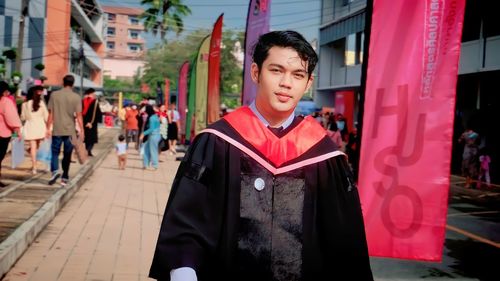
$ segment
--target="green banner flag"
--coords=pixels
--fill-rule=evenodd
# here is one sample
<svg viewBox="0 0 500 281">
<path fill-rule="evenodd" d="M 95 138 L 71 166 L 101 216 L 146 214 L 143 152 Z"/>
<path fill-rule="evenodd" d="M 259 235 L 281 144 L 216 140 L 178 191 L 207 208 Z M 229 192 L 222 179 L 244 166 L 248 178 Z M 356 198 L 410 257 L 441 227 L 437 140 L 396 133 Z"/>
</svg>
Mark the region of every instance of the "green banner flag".
<svg viewBox="0 0 500 281">
<path fill-rule="evenodd" d="M 195 113 L 195 128 L 194 133 L 197 134 L 202 130 L 206 128 L 207 124 L 207 104 L 208 82 L 208 66 L 209 52 L 210 42 L 211 36 L 207 36 L 202 42 L 198 54 L 196 65 L 196 90 Z"/>
<path fill-rule="evenodd" d="M 185 137 L 186 141 L 191 141 L 191 137 L 195 135 L 192 132 L 194 128 L 193 123 L 193 114 L 195 111 L 196 88 L 196 67 L 197 63 L 196 63 L 198 55 L 196 55 L 192 62 L 190 67 L 188 93 L 188 102 L 187 104 L 188 108 L 186 116 Z"/>
</svg>

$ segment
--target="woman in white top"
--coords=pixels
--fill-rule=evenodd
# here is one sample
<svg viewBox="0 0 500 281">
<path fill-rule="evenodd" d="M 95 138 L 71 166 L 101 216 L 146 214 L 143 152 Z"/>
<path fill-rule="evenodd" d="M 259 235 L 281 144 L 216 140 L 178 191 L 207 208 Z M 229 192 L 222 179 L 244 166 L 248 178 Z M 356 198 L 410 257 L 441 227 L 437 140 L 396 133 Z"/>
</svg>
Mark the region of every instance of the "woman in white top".
<svg viewBox="0 0 500 281">
<path fill-rule="evenodd" d="M 21 120 L 25 122 L 23 129 L 23 136 L 25 140 L 30 142 L 30 146 L 32 163 L 32 173 L 37 174 L 36 165 L 36 158 L 37 150 L 41 141 L 45 138 L 46 130 L 46 124 L 48 116 L 48 110 L 42 98 L 43 90 L 43 86 L 34 86 L 29 89 L 27 97 L 27 101 L 22 104 L 21 116 Z"/>
</svg>

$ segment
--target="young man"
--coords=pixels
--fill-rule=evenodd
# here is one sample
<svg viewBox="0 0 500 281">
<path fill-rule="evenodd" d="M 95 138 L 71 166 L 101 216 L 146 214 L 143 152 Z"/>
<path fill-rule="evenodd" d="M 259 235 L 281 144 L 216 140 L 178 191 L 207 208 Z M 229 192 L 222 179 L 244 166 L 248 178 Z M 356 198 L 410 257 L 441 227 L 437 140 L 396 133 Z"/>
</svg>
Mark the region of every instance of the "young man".
<svg viewBox="0 0 500 281">
<path fill-rule="evenodd" d="M 251 75 L 258 88 L 255 102 L 230 113 L 197 136 L 179 167 L 167 204 L 150 273 L 151 277 L 160 280 L 276 280 L 280 281 L 309 280 L 340 280 L 372 280 L 361 209 L 357 190 L 343 153 L 339 152 L 322 127 L 312 117 L 300 118 L 293 115 L 298 102 L 313 82 L 312 73 L 318 59 L 313 49 L 300 34 L 292 31 L 274 31 L 261 36 L 254 49 Z"/>
<path fill-rule="evenodd" d="M 54 184 L 61 175 L 59 171 L 59 156 L 61 145 L 64 145 L 64 150 L 62 162 L 62 167 L 63 171 L 60 185 L 64 186 L 68 183 L 69 177 L 69 170 L 73 148 L 71 138 L 76 137 L 75 116 L 83 138 L 84 136 L 84 131 L 82 115 L 82 103 L 79 95 L 72 90 L 75 81 L 73 75 L 66 75 L 63 79 L 63 89 L 52 93 L 49 100 L 48 107 L 49 113 L 47 123 L 47 136 L 52 135 L 52 152 L 51 169 L 52 175 L 48 183 L 50 185 Z"/>
</svg>

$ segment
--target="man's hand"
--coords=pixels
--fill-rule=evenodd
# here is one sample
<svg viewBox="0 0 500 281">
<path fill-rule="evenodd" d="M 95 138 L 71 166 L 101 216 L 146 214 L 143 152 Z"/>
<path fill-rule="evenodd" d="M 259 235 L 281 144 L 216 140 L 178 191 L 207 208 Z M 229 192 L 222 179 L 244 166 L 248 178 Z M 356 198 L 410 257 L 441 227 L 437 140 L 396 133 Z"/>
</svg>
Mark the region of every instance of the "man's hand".
<svg viewBox="0 0 500 281">
<path fill-rule="evenodd" d="M 46 129 L 46 138 L 50 138 L 51 136 L 51 132 L 52 134 L 51 129 Z"/>
<path fill-rule="evenodd" d="M 90 129 L 92 128 L 92 124 L 90 123 L 88 123 L 84 126 Z"/>
</svg>

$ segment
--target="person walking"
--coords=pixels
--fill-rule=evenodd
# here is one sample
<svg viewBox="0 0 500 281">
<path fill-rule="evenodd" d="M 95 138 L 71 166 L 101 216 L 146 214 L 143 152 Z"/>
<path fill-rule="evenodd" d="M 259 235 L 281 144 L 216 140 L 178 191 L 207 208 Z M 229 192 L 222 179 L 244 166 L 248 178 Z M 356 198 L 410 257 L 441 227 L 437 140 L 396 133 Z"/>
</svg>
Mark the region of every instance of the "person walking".
<svg viewBox="0 0 500 281">
<path fill-rule="evenodd" d="M 42 96 L 43 94 L 43 86 L 33 86 L 28 90 L 27 101 L 22 104 L 21 115 L 21 120 L 24 121 L 23 132 L 22 132 L 24 140 L 30 142 L 30 152 L 32 163 L 32 174 L 37 174 L 37 162 L 36 155 L 41 141 L 45 138 L 46 134 L 45 128 L 48 117 L 48 111 Z"/>
<path fill-rule="evenodd" d="M 48 109 L 49 113 L 46 128 L 47 129 L 46 136 L 52 136 L 52 143 L 51 147 L 52 151 L 51 168 L 52 175 L 47 184 L 52 185 L 61 177 L 61 186 L 65 186 L 69 180 L 69 172 L 73 148 L 72 139 L 76 137 L 76 123 L 78 123 L 80 137 L 84 140 L 84 135 L 82 112 L 82 105 L 80 96 L 72 91 L 75 79 L 72 75 L 66 75 L 63 79 L 63 89 L 53 92 L 49 100 Z M 63 172 L 62 177 L 59 171 L 59 157 L 61 146 L 64 146 L 63 158 L 61 163 Z"/>
<path fill-rule="evenodd" d="M 250 75 L 257 88 L 255 101 L 249 106 L 244 106 L 230 113 L 198 134 L 184 157 L 174 180 L 165 210 L 149 277 L 159 280 L 236 280 L 240 281 L 269 280 L 277 281 L 320 280 L 373 280 L 359 196 L 344 154 L 338 150 L 321 125 L 311 117 L 302 118 L 293 115 L 298 102 L 313 84 L 313 72 L 318 59 L 315 51 L 302 35 L 293 31 L 274 31 L 260 36 L 254 47 Z"/>
<path fill-rule="evenodd" d="M 168 125 L 168 130 L 167 137 L 169 145 L 169 149 L 172 154 L 176 154 L 176 145 L 178 138 L 180 127 L 179 121 L 180 119 L 180 115 L 178 111 L 176 109 L 176 103 L 173 102 L 169 104 L 170 109 L 167 111 L 169 117 L 168 120 L 169 124 Z"/>
<path fill-rule="evenodd" d="M 130 141 L 134 142 L 134 143 L 137 148 L 138 138 L 138 132 L 139 130 L 138 121 L 137 117 L 139 113 L 137 109 L 137 105 L 133 104 L 126 112 L 125 118 L 126 126 L 126 135 L 125 133 L 126 140 L 127 147 Z"/>
<path fill-rule="evenodd" d="M 458 141 L 460 142 L 464 142 L 464 148 L 462 156 L 462 173 L 466 178 L 465 188 L 473 188 L 472 183 L 474 179 L 477 179 L 479 171 L 479 166 L 478 147 L 477 142 L 479 138 L 478 134 L 469 127 L 460 137 Z"/>
<path fill-rule="evenodd" d="M 157 170 L 158 168 L 158 146 L 161 139 L 160 130 L 160 121 L 158 116 L 154 108 L 150 105 L 146 105 L 145 111 L 148 116 L 146 129 L 144 131 L 140 136 L 141 142 L 147 135 L 147 139 L 144 143 L 143 169 L 147 169 L 148 167 L 152 167 L 152 169 Z"/>
<path fill-rule="evenodd" d="M 15 104 L 10 97 L 11 96 L 9 86 L 6 82 L 0 80 L 0 179 L 2 178 L 1 173 L 1 165 L 4 158 L 6 154 L 9 143 L 13 134 L 17 134 L 18 138 L 22 138 L 20 130 L 21 126 L 21 121 L 18 115 L 18 112 Z M 0 181 L 0 189 L 7 185 Z"/>
<path fill-rule="evenodd" d="M 84 141 L 88 156 L 93 157 L 92 150 L 95 144 L 98 143 L 98 123 L 102 123 L 102 113 L 99 106 L 99 103 L 96 97 L 95 89 L 90 88 L 85 91 L 85 96 L 82 102 L 83 109 L 82 110 L 83 119 L 85 134 L 84 132 L 85 137 Z"/>
</svg>

